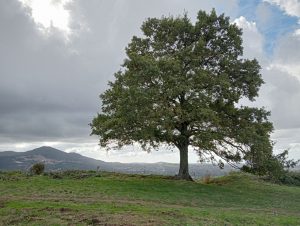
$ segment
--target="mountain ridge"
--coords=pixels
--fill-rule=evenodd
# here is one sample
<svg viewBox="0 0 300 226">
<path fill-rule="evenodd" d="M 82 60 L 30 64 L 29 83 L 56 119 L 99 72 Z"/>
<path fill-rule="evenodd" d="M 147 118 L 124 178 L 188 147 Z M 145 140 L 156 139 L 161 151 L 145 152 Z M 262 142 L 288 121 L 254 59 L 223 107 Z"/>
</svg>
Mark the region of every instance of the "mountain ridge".
<svg viewBox="0 0 300 226">
<path fill-rule="evenodd" d="M 98 160 L 75 153 L 67 153 L 49 146 L 44 146 L 24 152 L 18 152 L 10 151 L 0 152 L 0 171 L 15 170 L 27 171 L 34 163 L 41 162 L 45 164 L 45 171 L 70 170 L 100 170 L 105 171 L 138 174 L 150 174 L 173 175 L 177 174 L 179 164 L 162 162 L 154 163 L 131 163 L 109 162 Z M 223 171 L 215 166 L 208 164 L 190 164 L 190 174 L 194 177 L 200 177 L 206 175 L 223 175 L 234 169 L 226 165 Z"/>
</svg>

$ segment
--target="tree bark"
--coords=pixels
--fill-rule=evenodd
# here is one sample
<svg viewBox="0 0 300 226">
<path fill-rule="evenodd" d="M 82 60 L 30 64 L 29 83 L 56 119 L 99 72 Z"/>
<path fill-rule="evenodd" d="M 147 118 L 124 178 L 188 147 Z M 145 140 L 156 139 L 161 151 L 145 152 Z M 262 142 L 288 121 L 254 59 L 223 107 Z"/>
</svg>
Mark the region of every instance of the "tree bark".
<svg viewBox="0 0 300 226">
<path fill-rule="evenodd" d="M 179 179 L 187 180 L 192 181 L 194 181 L 193 180 L 189 173 L 188 156 L 188 144 L 187 142 L 183 142 L 185 143 L 179 146 L 178 146 L 180 153 L 180 162 L 179 171 L 178 175 L 175 176 Z"/>
</svg>

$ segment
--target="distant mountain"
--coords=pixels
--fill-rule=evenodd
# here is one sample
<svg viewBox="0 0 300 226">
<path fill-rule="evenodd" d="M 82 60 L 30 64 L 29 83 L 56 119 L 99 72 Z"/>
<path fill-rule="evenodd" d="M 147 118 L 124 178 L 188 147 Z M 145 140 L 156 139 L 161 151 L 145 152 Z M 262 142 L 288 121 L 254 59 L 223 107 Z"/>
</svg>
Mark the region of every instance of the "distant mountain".
<svg viewBox="0 0 300 226">
<path fill-rule="evenodd" d="M 46 167 L 46 171 L 74 169 L 85 170 L 95 170 L 98 168 L 105 171 L 139 174 L 150 174 L 175 175 L 178 171 L 178 164 L 166 163 L 162 162 L 156 163 L 134 163 L 126 164 L 113 162 L 115 163 L 106 162 L 86 157 L 76 153 L 67 153 L 51 147 L 44 146 L 33 150 L 25 152 L 16 152 L 10 151 L 0 152 L 0 170 L 16 170 L 27 171 L 34 163 L 43 162 Z M 225 165 L 225 169 L 221 170 L 217 167 L 209 164 L 190 164 L 190 174 L 194 177 L 200 177 L 206 175 L 223 175 L 234 169 Z"/>
<path fill-rule="evenodd" d="M 101 161 L 79 155 L 81 154 L 71 153 L 67 153 L 51 147 L 44 146 L 30 151 L 24 152 L 14 152 L 12 151 L 0 152 L 0 170 L 27 170 L 35 163 L 39 162 L 43 162 L 46 166 L 46 170 L 73 169 L 86 169 L 84 170 L 92 169 L 96 169 L 98 165 L 103 167 L 101 168 L 106 168 L 107 163 Z"/>
</svg>

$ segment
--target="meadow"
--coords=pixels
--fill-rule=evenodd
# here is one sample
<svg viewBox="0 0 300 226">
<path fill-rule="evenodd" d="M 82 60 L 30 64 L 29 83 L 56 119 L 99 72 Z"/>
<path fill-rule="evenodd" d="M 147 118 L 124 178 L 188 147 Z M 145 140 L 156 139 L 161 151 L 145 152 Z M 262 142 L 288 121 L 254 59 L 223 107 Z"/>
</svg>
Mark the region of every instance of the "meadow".
<svg viewBox="0 0 300 226">
<path fill-rule="evenodd" d="M 193 182 L 176 180 L 172 177 L 118 174 L 114 173 L 89 171 L 68 171 L 59 173 L 48 173 L 41 175 L 32 176 L 19 172 L 0 172 L 0 225 L 300 225 L 300 187 L 279 185 L 268 183 L 252 175 L 241 173 L 232 173 L 226 176 L 215 178 L 209 178 Z"/>
</svg>

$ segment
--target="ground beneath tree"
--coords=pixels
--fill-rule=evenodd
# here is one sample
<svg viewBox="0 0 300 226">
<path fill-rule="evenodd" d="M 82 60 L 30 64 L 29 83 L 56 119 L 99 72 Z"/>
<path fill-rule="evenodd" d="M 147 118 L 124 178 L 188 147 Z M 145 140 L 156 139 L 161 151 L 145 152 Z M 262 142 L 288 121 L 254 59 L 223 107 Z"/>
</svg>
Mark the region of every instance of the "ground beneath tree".
<svg viewBox="0 0 300 226">
<path fill-rule="evenodd" d="M 29 176 L 19 173 L 0 173 L 0 225 L 187 225 L 285 225 L 300 225 L 300 188 L 276 185 L 264 182 L 258 178 L 245 174 L 237 173 L 215 179 L 206 179 L 206 184 L 201 181 L 192 182 L 175 180 L 170 177 L 115 174 L 77 171 L 78 172 L 57 173 L 40 176 Z"/>
</svg>

